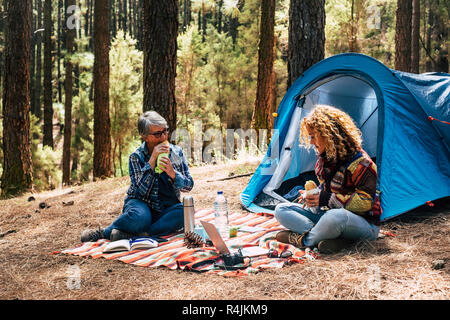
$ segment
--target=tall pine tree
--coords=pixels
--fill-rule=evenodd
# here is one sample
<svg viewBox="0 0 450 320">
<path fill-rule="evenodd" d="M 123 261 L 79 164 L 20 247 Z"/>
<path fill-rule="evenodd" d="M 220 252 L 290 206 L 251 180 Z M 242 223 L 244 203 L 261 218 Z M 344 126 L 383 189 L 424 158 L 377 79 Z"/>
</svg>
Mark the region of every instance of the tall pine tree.
<svg viewBox="0 0 450 320">
<path fill-rule="evenodd" d="M 288 87 L 290 87 L 301 74 L 311 66 L 324 58 L 325 36 L 325 0 L 290 0 L 289 17 L 288 53 Z"/>
<path fill-rule="evenodd" d="M 94 95 L 94 148 L 93 171 L 94 179 L 99 178 L 105 178 L 111 176 L 111 130 L 109 106 L 109 46 L 110 42 L 109 25 L 109 0 L 96 0 L 94 10 L 94 73 L 93 77 Z"/>
<path fill-rule="evenodd" d="M 65 73 L 64 88 L 65 92 L 64 115 L 65 115 L 64 122 L 63 160 L 62 163 L 62 183 L 66 185 L 70 184 L 70 172 L 71 150 L 72 126 L 72 107 L 73 85 L 73 65 L 71 61 L 71 56 L 74 52 L 75 26 L 68 25 L 64 25 L 66 37 L 66 47 L 67 53 L 65 59 Z M 65 14 L 66 18 L 65 21 L 68 21 L 69 15 L 67 8 L 75 4 L 75 0 L 67 0 L 66 3 Z"/>
<path fill-rule="evenodd" d="M 32 166 L 30 144 L 30 92 L 29 88 L 30 82 L 30 67 L 31 7 L 31 0 L 7 0 L 6 36 L 4 68 L 3 107 L 3 151 L 4 155 L 1 187 L 3 196 L 16 194 L 32 189 Z"/>
<path fill-rule="evenodd" d="M 413 0 L 412 5 L 412 22 L 411 45 L 411 72 L 419 73 L 420 48 L 419 44 L 420 34 L 420 0 Z"/>
<path fill-rule="evenodd" d="M 44 110 L 43 141 L 43 145 L 53 148 L 53 118 L 52 95 L 52 69 L 53 65 L 52 58 L 52 28 L 53 23 L 52 20 L 52 0 L 45 0 L 44 5 Z"/>
<path fill-rule="evenodd" d="M 258 50 L 258 69 L 257 90 L 254 110 L 252 118 L 252 127 L 255 129 L 271 129 L 273 126 L 273 119 L 272 112 L 274 107 L 272 94 L 273 92 L 273 86 L 277 85 L 273 81 L 274 49 L 274 34 L 275 12 L 275 0 L 261 1 L 260 39 Z"/>
<path fill-rule="evenodd" d="M 412 0 L 397 0 L 396 21 L 395 46 L 395 69 L 400 71 L 411 72 L 411 38 L 412 16 Z"/>
<path fill-rule="evenodd" d="M 144 33 L 143 37 L 144 47 L 144 79 L 143 83 L 144 95 L 143 111 L 152 110 L 157 111 L 168 123 L 171 132 L 176 128 L 176 111 L 175 86 L 177 50 L 178 18 L 178 0 L 168 0 L 164 1 L 154 0 L 144 0 Z"/>
</svg>

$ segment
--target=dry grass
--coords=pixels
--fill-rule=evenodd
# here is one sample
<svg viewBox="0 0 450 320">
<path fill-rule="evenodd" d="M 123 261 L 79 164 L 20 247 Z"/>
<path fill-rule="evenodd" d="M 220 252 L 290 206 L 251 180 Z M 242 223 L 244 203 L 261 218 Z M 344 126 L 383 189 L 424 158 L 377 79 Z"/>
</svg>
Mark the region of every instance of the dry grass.
<svg viewBox="0 0 450 320">
<path fill-rule="evenodd" d="M 129 181 L 126 176 L 75 187 L 34 194 L 36 201 L 27 202 L 29 195 L 1 201 L 0 241 L 0 299 L 284 299 L 448 299 L 450 295 L 450 214 L 448 201 L 437 202 L 434 208 L 422 208 L 383 225 L 383 229 L 392 231 L 397 236 L 377 240 L 371 243 L 359 243 L 348 251 L 333 255 L 323 256 L 320 260 L 289 266 L 282 269 L 270 269 L 245 278 L 225 278 L 220 276 L 167 270 L 163 268 L 145 268 L 103 259 L 91 259 L 50 253 L 78 245 L 82 229 L 108 225 L 120 212 Z M 196 183 L 192 193 L 197 208 L 211 207 L 217 190 L 222 190 L 229 196 L 231 211 L 241 211 L 238 196 L 251 177 L 245 177 L 224 181 L 206 182 L 228 176 L 231 171 L 241 175 L 243 166 L 255 167 L 255 163 L 248 164 L 234 162 L 213 166 L 191 168 Z M 70 289 L 70 270 L 79 270 L 81 281 L 78 289 Z M 432 261 L 443 259 L 446 267 L 438 270 L 432 269 Z M 45 201 L 50 208 L 38 209 L 39 203 Z M 75 201 L 73 206 L 62 206 L 67 201 Z"/>
</svg>

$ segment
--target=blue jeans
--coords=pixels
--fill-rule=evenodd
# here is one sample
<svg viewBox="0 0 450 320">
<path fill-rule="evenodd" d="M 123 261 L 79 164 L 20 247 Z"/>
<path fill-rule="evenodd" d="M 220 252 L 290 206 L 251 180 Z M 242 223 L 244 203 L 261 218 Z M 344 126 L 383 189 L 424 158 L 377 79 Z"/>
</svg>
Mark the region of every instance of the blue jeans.
<svg viewBox="0 0 450 320">
<path fill-rule="evenodd" d="M 169 234 L 182 228 L 184 224 L 183 205 L 179 203 L 165 209 L 161 212 L 151 211 L 147 203 L 141 200 L 129 198 L 125 200 L 122 213 L 113 223 L 104 230 L 104 236 L 109 240 L 112 229 L 118 229 L 124 232 L 134 234 L 146 233 L 150 236 L 156 236 Z"/>
<path fill-rule="evenodd" d="M 320 211 L 316 214 L 302 208 L 299 204 L 291 203 L 281 203 L 276 206 L 275 211 L 275 217 L 281 225 L 292 231 L 302 234 L 309 231 L 307 235 L 303 238 L 303 244 L 308 247 L 314 247 L 321 241 L 327 239 L 343 238 L 353 240 L 358 240 L 362 239 L 371 240 L 376 240 L 379 231 L 379 227 L 370 223 L 362 217 L 345 209 L 333 209 L 326 211 Z"/>
</svg>

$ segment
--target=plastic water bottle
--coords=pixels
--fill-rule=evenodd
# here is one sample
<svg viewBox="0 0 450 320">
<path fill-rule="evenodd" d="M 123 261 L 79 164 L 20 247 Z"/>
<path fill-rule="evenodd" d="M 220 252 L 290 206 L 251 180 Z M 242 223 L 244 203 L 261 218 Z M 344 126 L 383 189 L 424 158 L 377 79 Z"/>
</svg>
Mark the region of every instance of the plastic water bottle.
<svg viewBox="0 0 450 320">
<path fill-rule="evenodd" d="M 217 196 L 214 203 L 215 213 L 215 225 L 223 239 L 228 239 L 229 237 L 228 211 L 228 207 L 227 200 L 224 195 L 222 191 L 218 191 Z"/>
</svg>

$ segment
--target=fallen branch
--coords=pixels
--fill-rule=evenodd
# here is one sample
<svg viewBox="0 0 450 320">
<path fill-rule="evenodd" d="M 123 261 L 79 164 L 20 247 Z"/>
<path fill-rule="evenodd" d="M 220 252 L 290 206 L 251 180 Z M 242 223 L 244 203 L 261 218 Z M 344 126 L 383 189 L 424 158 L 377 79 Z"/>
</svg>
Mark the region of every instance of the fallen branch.
<svg viewBox="0 0 450 320">
<path fill-rule="evenodd" d="M 207 182 L 223 181 L 228 180 L 229 180 L 237 178 L 249 176 L 253 175 L 253 173 L 246 173 L 248 174 L 243 174 L 229 177 L 213 180 L 207 180 Z"/>
<path fill-rule="evenodd" d="M 7 235 L 12 233 L 16 233 L 18 231 L 14 230 L 10 230 L 4 233 L 1 233 L 0 236 L 0 238 L 2 238 Z"/>
</svg>

